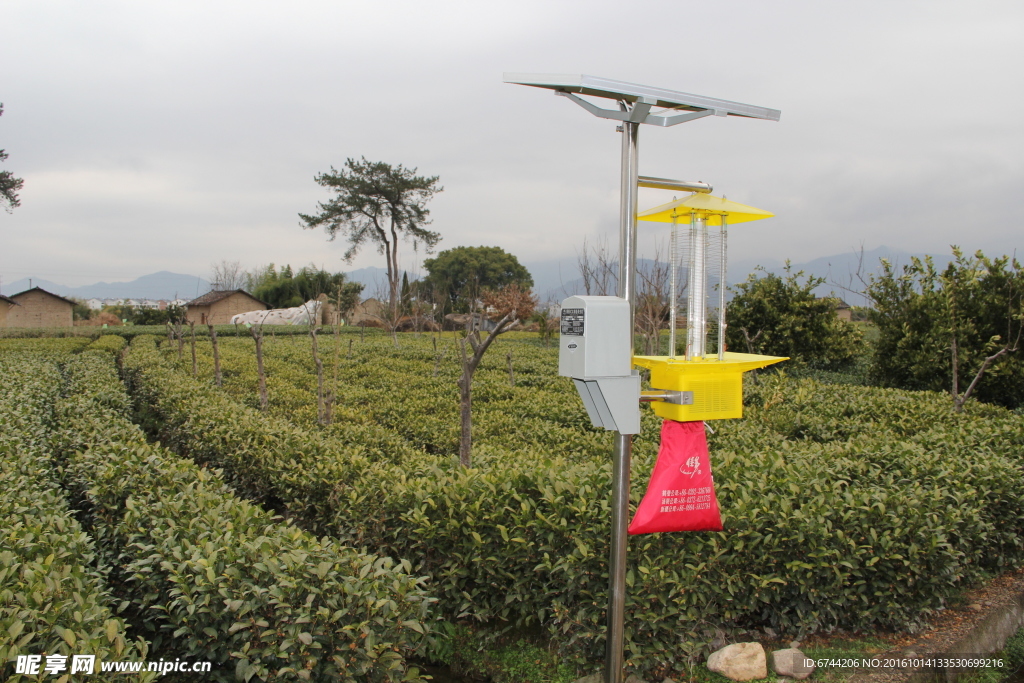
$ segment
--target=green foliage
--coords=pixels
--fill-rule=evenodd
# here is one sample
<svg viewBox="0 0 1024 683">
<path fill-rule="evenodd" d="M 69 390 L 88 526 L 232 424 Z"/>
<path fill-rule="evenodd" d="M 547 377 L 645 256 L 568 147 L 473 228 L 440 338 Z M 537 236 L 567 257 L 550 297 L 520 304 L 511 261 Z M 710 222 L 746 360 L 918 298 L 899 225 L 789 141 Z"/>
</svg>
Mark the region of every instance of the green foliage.
<svg viewBox="0 0 1024 683">
<path fill-rule="evenodd" d="M 429 272 L 424 284 L 433 294 L 436 301 L 447 301 L 451 311 L 466 312 L 485 290 L 496 290 L 515 283 L 525 290 L 532 288 L 533 280 L 526 268 L 520 264 L 517 258 L 498 247 L 475 247 L 462 246 L 440 252 L 436 258 L 424 260 L 424 268 Z"/>
<path fill-rule="evenodd" d="M 15 208 L 21 205 L 18 197 L 18 193 L 21 189 L 24 183 L 23 179 L 15 177 L 11 171 L 0 171 L 0 205 L 9 213 Z M 5 161 L 9 155 L 2 149 L 0 149 L 0 162 Z M 0 117 L 3 113 L 3 104 L 0 102 Z"/>
<path fill-rule="evenodd" d="M 340 308 L 343 312 L 351 310 L 356 304 L 364 286 L 360 283 L 347 281 L 345 273 L 333 273 L 311 266 L 301 268 L 298 272 L 293 274 L 290 266 L 286 266 L 279 274 L 271 263 L 268 268 L 263 271 L 260 284 L 252 291 L 252 295 L 276 308 L 288 308 L 300 306 L 322 294 L 326 294 L 331 302 Z"/>
<path fill-rule="evenodd" d="M 32 676 L 14 674 L 14 662 L 18 654 L 93 654 L 100 660 L 137 660 L 146 656 L 148 650 L 145 641 L 129 641 L 124 621 L 114 616 L 103 576 L 95 567 L 96 555 L 93 543 L 73 515 L 53 473 L 49 433 L 54 421 L 53 408 L 62 382 L 57 363 L 68 359 L 66 352 L 43 351 L 43 345 L 34 342 L 30 352 L 0 349 L 0 425 L 0 519 L 4 520 L 0 538 L 0 678 L 6 681 L 44 680 L 48 675 Z M 144 680 L 153 680 L 156 674 L 142 674 Z"/>
<path fill-rule="evenodd" d="M 87 320 L 91 317 L 93 312 L 82 299 L 76 298 L 69 299 L 73 302 L 73 320 L 77 321 L 82 320 Z"/>
<path fill-rule="evenodd" d="M 123 304 L 124 305 L 106 306 L 103 310 L 112 314 L 132 325 L 163 325 L 169 322 L 183 322 L 185 318 L 185 311 L 184 307 L 172 305 L 163 310 L 139 307 Z"/>
<path fill-rule="evenodd" d="M 232 339 L 221 345 L 226 387 L 218 391 L 176 369 L 145 340 L 135 340 L 125 360 L 138 406 L 151 411 L 163 441 L 213 467 L 220 467 L 239 492 L 282 507 L 303 525 L 383 555 L 407 558 L 430 579 L 446 619 L 546 630 L 559 656 L 574 664 L 599 660 L 603 654 L 609 542 L 610 443 L 606 432 L 592 430 L 571 384 L 556 376 L 556 351 L 516 342 L 517 387 L 509 387 L 501 353 L 485 357 L 476 384 L 474 468 L 457 467 L 457 362 L 453 349 L 435 377 L 430 340 L 409 335 L 399 350 L 383 341 L 362 344 L 339 368 L 337 423 L 317 434 L 308 346 L 297 338 L 279 339 L 266 347 L 271 397 L 270 418 L 244 405 L 256 391 L 250 352 Z M 628 553 L 627 666 L 648 679 L 686 670 L 719 628 L 730 631 L 768 626 L 792 636 L 833 629 L 916 628 L 973 582 L 1024 560 L 1024 426 L 1018 416 L 993 406 L 973 404 L 961 415 L 950 412 L 939 394 L 825 384 L 774 375 L 747 389 L 746 419 L 719 422 L 709 440 L 726 531 L 719 533 L 632 536 Z M 632 506 L 638 504 L 657 452 L 657 420 L 647 411 L 634 448 Z M 199 369 L 202 379 L 213 376 L 205 345 Z M 321 340 L 325 358 L 333 340 Z"/>
<path fill-rule="evenodd" d="M 736 293 L 727 308 L 727 346 L 734 351 L 784 356 L 818 369 L 836 370 L 852 364 L 863 349 L 863 336 L 855 326 L 837 318 L 835 300 L 815 297 L 813 290 L 825 280 L 810 275 L 802 283 L 803 271 L 793 273 L 787 262 L 784 278 L 768 272 L 759 277 L 756 273 L 735 287 Z"/>
<path fill-rule="evenodd" d="M 129 403 L 108 354 L 85 353 L 69 365 L 66 395 L 55 407 L 59 428 L 54 441 L 65 464 L 65 479 L 89 512 L 90 529 L 110 560 L 117 561 L 123 599 L 136 610 L 158 650 L 163 647 L 175 655 L 212 661 L 219 680 L 288 679 L 358 681 L 422 681 L 404 658 L 422 653 L 429 634 L 428 607 L 432 601 L 407 563 L 361 553 L 326 538 L 321 540 L 234 496 L 218 475 L 146 442 L 143 433 L 125 418 Z"/>
<path fill-rule="evenodd" d="M 871 317 L 879 332 L 871 373 L 873 381 L 882 386 L 943 391 L 952 391 L 954 374 L 953 339 L 956 343 L 957 395 L 965 391 L 986 358 L 1006 345 L 1018 346 L 1024 309 L 1024 272 L 1017 261 L 1006 256 L 991 260 L 979 252 L 970 258 L 954 247 L 954 258 L 943 272 L 937 272 L 930 258 L 923 261 L 916 258 L 898 274 L 892 264 L 883 260 L 881 275 L 872 279 L 868 293 L 875 305 Z M 979 400 L 1014 407 L 1024 405 L 1024 354 L 1018 348 L 997 359 L 984 373 L 975 394 Z"/>
</svg>

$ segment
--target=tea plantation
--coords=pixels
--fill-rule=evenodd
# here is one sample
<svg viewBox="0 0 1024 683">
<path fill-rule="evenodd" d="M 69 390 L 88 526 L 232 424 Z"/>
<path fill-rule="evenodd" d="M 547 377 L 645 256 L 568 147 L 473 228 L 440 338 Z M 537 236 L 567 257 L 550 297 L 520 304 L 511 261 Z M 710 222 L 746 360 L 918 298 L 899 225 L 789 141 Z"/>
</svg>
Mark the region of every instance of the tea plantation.
<svg viewBox="0 0 1024 683">
<path fill-rule="evenodd" d="M 252 339 L 221 337 L 219 348 L 224 387 L 214 387 L 211 343 L 198 343 L 198 377 L 192 377 L 190 356 L 154 337 L 136 337 L 120 357 L 122 385 L 112 364 L 120 339 L 105 352 L 83 349 L 83 339 L 0 341 L 0 370 L 38 392 L 38 435 L 0 438 L 4 470 L 55 474 L 4 487 L 4 508 L 44 487 L 54 510 L 22 507 L 27 524 L 48 525 L 42 515 L 64 515 L 68 531 L 49 545 L 85 544 L 89 554 L 55 554 L 51 563 L 89 588 L 94 647 L 149 647 L 220 662 L 222 671 L 267 679 L 416 680 L 407 660 L 428 655 L 432 625 L 442 620 L 545 634 L 560 656 L 589 672 L 602 657 L 609 534 L 610 434 L 592 428 L 570 382 L 556 376 L 557 352 L 526 334 L 506 335 L 487 354 L 474 382 L 474 467 L 458 466 L 457 357 L 453 336 L 401 335 L 399 349 L 387 338 L 348 332 L 318 338 L 327 388 L 336 391 L 331 425 L 317 423 L 315 369 L 308 336 L 267 337 L 264 347 L 270 408 L 260 413 Z M 685 671 L 688 658 L 714 637 L 714 631 L 766 628 L 792 636 L 837 629 L 916 629 L 967 586 L 1024 560 L 1024 422 L 1019 414 L 975 403 L 954 415 L 947 395 L 828 384 L 767 374 L 747 386 L 745 419 L 713 423 L 709 442 L 725 530 L 719 533 L 656 534 L 629 539 L 626 665 L 648 679 Z M 8 572 L 0 596 L 0 650 L 42 652 L 52 634 L 78 628 L 39 614 L 40 606 L 20 599 Z M 634 450 L 632 498 L 638 504 L 657 449 L 658 420 L 648 410 Z M 14 531 L 0 549 L 23 563 L 46 561 L 51 551 L 17 540 L 30 532 Z M 4 416 L 27 410 L 27 389 L 5 390 L 0 396 Z M 54 463 L 49 469 L 16 464 L 27 457 Z M 31 623 L 40 636 L 25 641 Z"/>
</svg>

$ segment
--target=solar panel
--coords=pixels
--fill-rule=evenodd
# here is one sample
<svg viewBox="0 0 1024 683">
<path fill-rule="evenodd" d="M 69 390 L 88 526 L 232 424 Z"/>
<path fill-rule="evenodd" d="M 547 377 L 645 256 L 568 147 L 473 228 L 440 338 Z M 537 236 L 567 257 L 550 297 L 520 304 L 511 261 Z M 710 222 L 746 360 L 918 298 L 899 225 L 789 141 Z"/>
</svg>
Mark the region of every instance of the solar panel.
<svg viewBox="0 0 1024 683">
<path fill-rule="evenodd" d="M 720 116 L 736 116 L 778 121 L 781 115 L 779 110 L 697 95 L 587 75 L 557 74 L 506 73 L 502 75 L 504 82 L 548 89 L 565 94 L 580 94 L 634 103 L 640 101 L 663 108 L 694 112 L 711 112 Z"/>
</svg>

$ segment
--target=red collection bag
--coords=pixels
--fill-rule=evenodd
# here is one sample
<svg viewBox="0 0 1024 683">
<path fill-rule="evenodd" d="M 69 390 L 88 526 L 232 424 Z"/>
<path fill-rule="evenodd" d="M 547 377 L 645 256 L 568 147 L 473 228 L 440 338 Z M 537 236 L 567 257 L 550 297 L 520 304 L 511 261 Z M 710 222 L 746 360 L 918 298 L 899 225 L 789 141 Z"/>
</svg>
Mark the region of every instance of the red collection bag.
<svg viewBox="0 0 1024 683">
<path fill-rule="evenodd" d="M 628 529 L 629 534 L 682 531 L 722 530 L 721 516 L 714 488 L 704 424 L 702 421 L 680 422 L 672 420 L 664 420 L 661 433 L 661 445 L 647 490 Z"/>
</svg>

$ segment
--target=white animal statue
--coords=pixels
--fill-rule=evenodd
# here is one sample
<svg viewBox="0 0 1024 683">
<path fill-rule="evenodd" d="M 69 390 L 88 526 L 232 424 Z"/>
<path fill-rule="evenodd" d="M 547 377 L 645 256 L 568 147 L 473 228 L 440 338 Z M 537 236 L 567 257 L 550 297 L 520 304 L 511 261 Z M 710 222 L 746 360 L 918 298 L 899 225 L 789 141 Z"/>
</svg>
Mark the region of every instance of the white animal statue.
<svg viewBox="0 0 1024 683">
<path fill-rule="evenodd" d="M 259 310 L 236 314 L 231 319 L 231 324 L 272 325 L 306 325 L 315 323 L 323 302 L 316 300 L 310 300 L 301 306 L 283 309 Z"/>
</svg>

